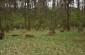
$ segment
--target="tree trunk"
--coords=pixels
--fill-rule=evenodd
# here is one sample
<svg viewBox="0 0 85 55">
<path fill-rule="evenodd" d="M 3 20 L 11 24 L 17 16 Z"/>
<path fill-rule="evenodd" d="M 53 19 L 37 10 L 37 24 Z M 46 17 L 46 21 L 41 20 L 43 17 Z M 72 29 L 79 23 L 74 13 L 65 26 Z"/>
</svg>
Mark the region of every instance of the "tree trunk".
<svg viewBox="0 0 85 55">
<path fill-rule="evenodd" d="M 26 27 L 27 23 L 26 25 L 27 21 L 27 16 L 26 11 L 27 13 L 26 4 L 26 0 L 25 1 L 24 12 L 25 21 L 24 19 L 25 25 L 25 29 L 27 26 Z"/>
<path fill-rule="evenodd" d="M 70 31 L 70 20 L 69 9 L 69 3 L 67 3 L 67 31 Z"/>
<path fill-rule="evenodd" d="M 79 19 L 80 19 L 80 15 L 79 17 L 80 13 L 79 15 L 80 11 L 80 0 L 77 0 L 77 17 L 79 22 L 78 25 L 77 29 L 78 27 L 78 32 L 82 32 L 83 30 L 83 26 Z"/>
</svg>

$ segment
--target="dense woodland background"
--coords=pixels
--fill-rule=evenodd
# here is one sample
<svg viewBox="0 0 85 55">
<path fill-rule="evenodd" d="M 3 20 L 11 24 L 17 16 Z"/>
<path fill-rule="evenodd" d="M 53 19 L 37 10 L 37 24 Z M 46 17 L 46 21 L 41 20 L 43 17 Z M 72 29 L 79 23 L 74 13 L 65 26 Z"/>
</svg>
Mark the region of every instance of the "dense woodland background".
<svg viewBox="0 0 85 55">
<path fill-rule="evenodd" d="M 64 30 L 70 31 L 72 29 L 78 28 L 78 30 L 82 31 L 84 26 L 85 26 L 85 2 L 84 0 L 0 0 L 0 30 L 7 30 L 7 31 L 15 28 L 19 29 L 20 28 L 24 28 L 30 31 L 32 29 L 36 29 L 36 30 L 40 29 L 44 29 L 48 27 L 51 29 L 62 28 Z"/>
</svg>

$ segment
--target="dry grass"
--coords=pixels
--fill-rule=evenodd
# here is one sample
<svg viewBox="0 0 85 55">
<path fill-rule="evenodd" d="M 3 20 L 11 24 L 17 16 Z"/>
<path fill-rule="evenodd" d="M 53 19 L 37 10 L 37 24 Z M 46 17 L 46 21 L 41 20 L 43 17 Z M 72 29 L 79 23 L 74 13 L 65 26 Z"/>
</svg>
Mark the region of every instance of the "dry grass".
<svg viewBox="0 0 85 55">
<path fill-rule="evenodd" d="M 33 30 L 30 32 L 26 30 L 14 30 L 16 31 L 11 31 L 8 33 L 6 33 L 6 35 L 4 39 L 0 41 L 0 55 L 85 55 L 85 49 L 84 51 L 85 47 L 85 43 L 84 45 L 85 40 L 84 36 L 80 35 L 76 32 L 67 32 L 61 33 L 57 31 L 56 30 L 57 34 L 55 36 L 51 36 L 47 35 L 48 33 L 48 31 L 47 30 L 41 31 L 35 31 Z M 22 37 L 26 34 L 29 34 L 29 33 L 34 35 L 36 38 L 24 38 Z M 11 36 L 14 34 L 20 35 L 19 36 L 13 37 Z"/>
</svg>

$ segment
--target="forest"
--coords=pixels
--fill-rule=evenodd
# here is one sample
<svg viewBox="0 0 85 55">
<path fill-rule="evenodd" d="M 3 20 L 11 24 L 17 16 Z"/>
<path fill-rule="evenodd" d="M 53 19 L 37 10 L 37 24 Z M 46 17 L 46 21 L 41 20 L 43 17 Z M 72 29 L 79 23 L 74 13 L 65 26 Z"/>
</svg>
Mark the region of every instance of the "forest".
<svg viewBox="0 0 85 55">
<path fill-rule="evenodd" d="M 0 55 L 85 55 L 85 15 L 85 0 L 0 0 Z"/>
</svg>

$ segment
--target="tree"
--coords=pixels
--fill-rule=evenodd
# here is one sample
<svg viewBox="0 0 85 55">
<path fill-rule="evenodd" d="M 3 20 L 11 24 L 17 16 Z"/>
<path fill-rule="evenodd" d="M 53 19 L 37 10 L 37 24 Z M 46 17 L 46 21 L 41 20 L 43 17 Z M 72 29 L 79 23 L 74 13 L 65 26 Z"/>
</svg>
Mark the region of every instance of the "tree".
<svg viewBox="0 0 85 55">
<path fill-rule="evenodd" d="M 69 8 L 70 3 L 74 0 L 63 0 L 66 12 L 67 16 L 66 14 L 67 18 L 67 19 L 66 23 L 67 21 L 66 26 L 67 31 L 70 31 L 70 6 Z"/>
<path fill-rule="evenodd" d="M 3 5 L 2 0 L 0 2 L 0 31 L 2 31 L 2 15 Z"/>
<path fill-rule="evenodd" d="M 26 3 L 27 5 L 27 0 L 25 0 L 24 12 L 25 22 L 24 20 L 25 24 L 25 29 L 27 26 L 26 22 L 27 24 L 27 8 L 25 7 L 27 7 Z"/>
<path fill-rule="evenodd" d="M 37 16 L 37 22 L 38 20 L 36 27 L 37 25 L 37 30 L 41 29 L 39 28 L 42 27 L 44 22 L 45 13 L 46 3 L 45 5 L 46 1 L 47 0 L 38 0 L 38 3 L 35 5 L 37 5 L 36 9 L 38 10 L 36 10 L 37 14 L 36 12 Z"/>
<path fill-rule="evenodd" d="M 78 32 L 82 32 L 83 30 L 83 24 L 80 20 L 80 0 L 77 0 L 77 12 L 78 24 L 77 29 L 78 27 Z"/>
</svg>

